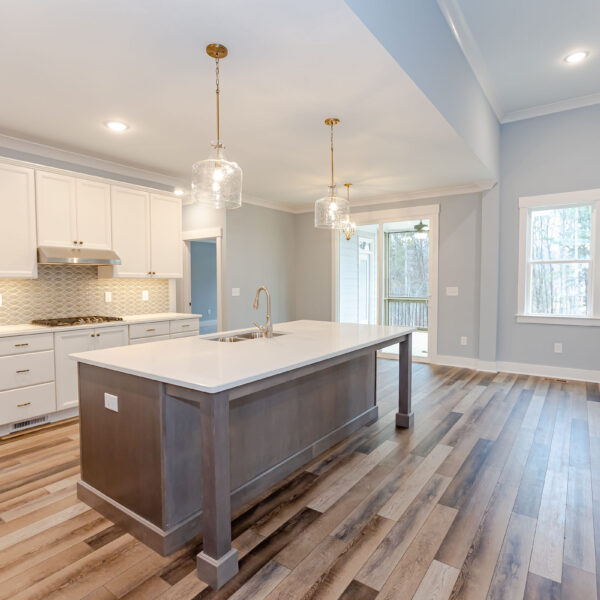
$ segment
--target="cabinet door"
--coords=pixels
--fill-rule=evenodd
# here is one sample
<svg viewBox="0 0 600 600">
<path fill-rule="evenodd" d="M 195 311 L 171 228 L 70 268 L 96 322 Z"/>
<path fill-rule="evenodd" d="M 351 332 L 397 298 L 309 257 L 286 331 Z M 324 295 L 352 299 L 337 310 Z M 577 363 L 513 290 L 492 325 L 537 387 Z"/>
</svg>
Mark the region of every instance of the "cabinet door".
<svg viewBox="0 0 600 600">
<path fill-rule="evenodd" d="M 37 170 L 36 175 L 37 230 L 39 246 L 74 246 L 78 240 L 76 228 L 75 183 L 75 178 L 63 175 Z"/>
<path fill-rule="evenodd" d="M 155 277 L 168 278 L 182 278 L 182 242 L 181 238 L 182 230 L 181 220 L 182 216 L 181 201 L 176 198 L 151 194 L 151 270 Z"/>
<path fill-rule="evenodd" d="M 105 183 L 82 179 L 78 179 L 76 183 L 76 205 L 77 227 L 77 238 L 81 247 L 99 249 L 111 249 L 111 213 L 110 186 Z"/>
<path fill-rule="evenodd" d="M 55 357 L 56 379 L 56 397 L 57 411 L 78 406 L 78 383 L 77 362 L 68 356 L 73 353 L 88 351 L 94 349 L 94 330 L 87 329 L 76 330 L 60 333 L 55 333 Z"/>
<path fill-rule="evenodd" d="M 150 227 L 149 194 L 138 190 L 113 186 L 111 190 L 112 200 L 112 236 L 113 248 L 121 260 L 121 265 L 115 266 L 113 274 L 117 277 L 142 278 L 150 276 Z"/>
<path fill-rule="evenodd" d="M 37 276 L 35 199 L 34 170 L 6 164 L 0 166 L 0 213 L 2 217 L 0 221 L 0 278 L 36 278 Z"/>
<path fill-rule="evenodd" d="M 99 328 L 95 330 L 96 337 L 95 338 L 95 349 L 102 349 L 129 345 L 128 329 L 128 325 L 123 326 Z"/>
</svg>

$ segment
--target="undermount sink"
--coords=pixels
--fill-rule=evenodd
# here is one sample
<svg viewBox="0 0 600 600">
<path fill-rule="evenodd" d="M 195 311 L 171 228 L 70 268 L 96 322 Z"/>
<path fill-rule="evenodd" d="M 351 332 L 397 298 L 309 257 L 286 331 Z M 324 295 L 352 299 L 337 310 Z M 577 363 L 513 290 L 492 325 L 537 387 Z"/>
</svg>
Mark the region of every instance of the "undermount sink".
<svg viewBox="0 0 600 600">
<path fill-rule="evenodd" d="M 216 341 L 226 343 L 232 343 L 244 341 L 254 339 L 265 338 L 267 337 L 266 332 L 258 331 L 249 331 L 251 332 L 241 333 L 236 335 L 228 336 L 219 336 L 211 338 L 207 338 L 211 341 Z M 273 332 L 271 337 L 277 337 L 286 334 L 278 332 Z"/>
<path fill-rule="evenodd" d="M 253 331 L 241 334 L 239 334 L 235 337 L 246 339 L 251 339 L 266 338 L 267 336 L 266 332 L 258 331 Z M 277 337 L 286 334 L 277 332 L 272 332 L 271 337 Z"/>
</svg>

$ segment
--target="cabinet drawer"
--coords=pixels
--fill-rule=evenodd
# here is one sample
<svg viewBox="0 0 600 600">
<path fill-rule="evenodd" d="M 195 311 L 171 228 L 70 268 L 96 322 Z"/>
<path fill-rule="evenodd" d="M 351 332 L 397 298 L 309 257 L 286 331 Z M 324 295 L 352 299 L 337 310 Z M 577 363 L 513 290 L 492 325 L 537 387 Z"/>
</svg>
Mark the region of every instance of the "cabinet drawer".
<svg viewBox="0 0 600 600">
<path fill-rule="evenodd" d="M 53 333 L 44 333 L 38 334 L 15 336 L 0 338 L 0 356 L 10 355 L 34 352 L 49 350 L 53 349 Z"/>
<path fill-rule="evenodd" d="M 196 331 L 188 331 L 177 333 L 173 333 L 169 336 L 173 339 L 176 338 L 190 337 L 194 337 L 199 335 L 199 333 L 196 329 Z"/>
<path fill-rule="evenodd" d="M 157 322 L 153 322 L 133 324 L 129 326 L 129 336 L 131 339 L 138 338 L 151 337 L 164 335 L 168 335 L 170 331 L 169 321 L 161 321 Z"/>
<path fill-rule="evenodd" d="M 170 339 L 170 335 L 161 335 L 157 336 L 142 338 L 138 338 L 130 340 L 130 345 L 140 344 L 153 342 L 158 341 L 166 340 Z"/>
<path fill-rule="evenodd" d="M 170 321 L 170 331 L 173 335 L 173 333 L 181 333 L 189 331 L 199 331 L 199 318 L 193 318 L 191 319 L 182 319 L 174 320 Z"/>
<path fill-rule="evenodd" d="M 0 357 L 0 391 L 29 386 L 54 381 L 55 377 L 54 364 L 54 351 L 44 351 L 35 353 Z"/>
<path fill-rule="evenodd" d="M 44 384 L 0 392 L 0 424 L 10 423 L 24 420 L 56 411 L 55 391 L 55 387 L 54 383 L 46 383 Z"/>
</svg>

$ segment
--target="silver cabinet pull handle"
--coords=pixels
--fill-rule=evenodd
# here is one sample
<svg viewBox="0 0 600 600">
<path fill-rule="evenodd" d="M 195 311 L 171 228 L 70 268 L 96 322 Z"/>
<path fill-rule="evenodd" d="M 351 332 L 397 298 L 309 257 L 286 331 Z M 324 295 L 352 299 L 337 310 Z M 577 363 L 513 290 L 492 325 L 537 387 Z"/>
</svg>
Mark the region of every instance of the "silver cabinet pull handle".
<svg viewBox="0 0 600 600">
<path fill-rule="evenodd" d="M 20 370 L 17 370 L 16 373 L 18 374 L 30 372 L 30 369 L 24 369 Z"/>
</svg>

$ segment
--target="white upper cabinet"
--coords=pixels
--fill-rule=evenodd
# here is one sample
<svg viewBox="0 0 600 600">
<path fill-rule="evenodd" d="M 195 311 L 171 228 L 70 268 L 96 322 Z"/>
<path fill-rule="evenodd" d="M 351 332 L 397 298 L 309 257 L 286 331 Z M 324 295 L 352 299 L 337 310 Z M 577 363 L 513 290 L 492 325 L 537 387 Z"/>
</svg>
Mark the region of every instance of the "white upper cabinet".
<svg viewBox="0 0 600 600">
<path fill-rule="evenodd" d="M 55 173 L 37 170 L 36 177 L 37 229 L 39 246 L 73 246 L 78 245 L 76 218 L 76 204 L 75 200 L 76 188 L 76 182 L 75 178 Z"/>
<path fill-rule="evenodd" d="M 2 217 L 0 221 L 0 278 L 37 278 L 35 195 L 34 173 L 33 169 L 5 164 L 0 164 L 0 213 Z"/>
<path fill-rule="evenodd" d="M 80 247 L 96 249 L 111 249 L 111 232 L 110 213 L 111 201 L 109 184 L 92 180 L 78 179 L 65 175 L 43 171 L 36 171 L 36 181 L 38 245 L 43 246 Z"/>
<path fill-rule="evenodd" d="M 102 182 L 82 179 L 77 179 L 76 186 L 76 207 L 77 239 L 81 247 L 97 249 L 111 249 L 111 194 L 110 185 Z"/>
<path fill-rule="evenodd" d="M 182 212 L 180 199 L 156 194 L 151 194 L 151 209 L 150 213 L 151 229 L 151 269 L 153 277 L 168 278 L 182 278 L 182 243 L 181 239 L 182 221 Z"/>
<path fill-rule="evenodd" d="M 112 186 L 112 236 L 113 248 L 121 260 L 121 265 L 114 267 L 113 276 L 118 277 L 139 278 L 151 276 L 150 255 L 150 195 L 146 192 L 131 188 Z M 109 275 L 111 268 L 100 267 L 99 271 L 100 277 Z"/>
</svg>

